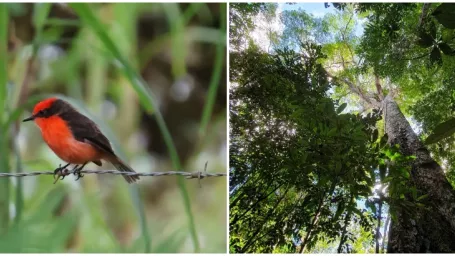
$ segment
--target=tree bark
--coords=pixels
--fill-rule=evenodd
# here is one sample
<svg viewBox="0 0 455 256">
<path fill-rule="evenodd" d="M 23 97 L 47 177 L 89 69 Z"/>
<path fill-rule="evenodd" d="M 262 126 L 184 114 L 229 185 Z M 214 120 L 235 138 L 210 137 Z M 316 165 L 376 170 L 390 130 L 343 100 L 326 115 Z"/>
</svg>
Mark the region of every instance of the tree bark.
<svg viewBox="0 0 455 256">
<path fill-rule="evenodd" d="M 380 248 L 379 240 L 380 238 L 380 230 L 382 214 L 382 207 L 383 203 L 381 200 L 379 203 L 378 216 L 376 232 L 375 236 L 376 244 L 375 253 L 379 254 L 380 252 L 379 248 Z"/>
<path fill-rule="evenodd" d="M 384 253 L 385 251 L 385 244 L 387 233 L 388 235 L 387 231 L 389 224 L 390 218 L 390 214 L 388 214 L 385 222 L 383 234 L 382 248 L 381 253 Z"/>
<path fill-rule="evenodd" d="M 447 180 L 440 165 L 431 158 L 430 153 L 419 139 L 402 113 L 394 100 L 388 95 L 383 102 L 383 112 L 385 124 L 385 130 L 389 138 L 390 145 L 399 144 L 401 153 L 407 156 L 413 155 L 417 157 L 412 163 L 410 177 L 410 185 L 416 186 L 419 192 L 428 195 L 425 209 L 417 208 L 414 215 L 407 215 L 402 211 L 398 210 L 396 221 L 392 220 L 389 234 L 388 253 L 446 253 L 455 252 L 455 191 Z"/>
<path fill-rule="evenodd" d="M 422 12 L 420 16 L 419 21 L 417 28 L 417 30 L 421 30 L 420 29 L 424 23 L 426 18 L 428 14 L 428 12 L 431 6 L 431 3 L 424 3 L 423 7 L 422 8 Z"/>
</svg>

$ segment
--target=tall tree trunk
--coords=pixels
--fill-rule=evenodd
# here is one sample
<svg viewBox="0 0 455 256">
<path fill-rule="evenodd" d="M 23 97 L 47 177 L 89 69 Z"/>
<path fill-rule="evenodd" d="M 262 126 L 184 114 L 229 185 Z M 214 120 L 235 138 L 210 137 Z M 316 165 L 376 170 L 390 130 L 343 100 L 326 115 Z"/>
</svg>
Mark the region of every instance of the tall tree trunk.
<svg viewBox="0 0 455 256">
<path fill-rule="evenodd" d="M 375 237 L 376 242 L 376 246 L 375 253 L 380 253 L 380 249 L 379 251 L 380 246 L 379 242 L 380 236 L 380 230 L 382 214 L 382 209 L 383 203 L 381 200 L 379 203 L 378 216 L 376 232 Z"/>
<path fill-rule="evenodd" d="M 385 251 L 386 235 L 388 234 L 387 231 L 389 224 L 390 218 L 390 214 L 388 214 L 385 222 L 383 234 L 382 245 L 381 253 L 384 253 Z"/>
<path fill-rule="evenodd" d="M 389 234 L 388 253 L 423 253 L 427 252 L 436 253 L 444 253 L 455 252 L 455 191 L 447 180 L 439 164 L 432 159 L 429 152 L 424 146 L 412 129 L 410 125 L 401 112 L 395 101 L 388 95 L 383 102 L 383 110 L 385 125 L 385 130 L 389 138 L 389 143 L 393 144 L 399 144 L 401 153 L 408 156 L 413 155 L 417 157 L 412 163 L 410 182 L 423 194 L 428 194 L 428 199 L 426 203 L 427 209 L 417 209 L 414 214 L 408 215 L 401 211 L 398 212 L 396 221 L 392 220 Z"/>
</svg>

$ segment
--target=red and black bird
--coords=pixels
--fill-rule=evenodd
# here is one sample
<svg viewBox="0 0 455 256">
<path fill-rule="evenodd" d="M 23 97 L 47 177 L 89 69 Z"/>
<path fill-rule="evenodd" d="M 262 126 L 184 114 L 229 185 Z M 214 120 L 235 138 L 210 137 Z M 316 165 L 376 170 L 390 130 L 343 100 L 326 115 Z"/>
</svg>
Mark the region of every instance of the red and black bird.
<svg viewBox="0 0 455 256">
<path fill-rule="evenodd" d="M 88 162 L 92 162 L 99 166 L 103 165 L 101 160 L 107 161 L 113 164 L 116 169 L 123 172 L 130 172 L 134 173 L 135 171 L 121 160 L 114 152 L 108 139 L 102 133 L 96 124 L 87 117 L 80 113 L 68 103 L 63 100 L 55 98 L 50 98 L 42 101 L 35 105 L 32 116 L 23 120 L 23 122 L 30 121 L 34 121 L 40 129 L 44 140 L 57 156 L 68 164 L 64 166 L 56 169 L 55 173 L 66 168 L 71 164 L 75 164 L 73 172 L 78 175 L 78 179 L 82 176 L 80 172 Z M 122 175 L 129 184 L 139 180 L 139 176 L 132 175 Z"/>
</svg>

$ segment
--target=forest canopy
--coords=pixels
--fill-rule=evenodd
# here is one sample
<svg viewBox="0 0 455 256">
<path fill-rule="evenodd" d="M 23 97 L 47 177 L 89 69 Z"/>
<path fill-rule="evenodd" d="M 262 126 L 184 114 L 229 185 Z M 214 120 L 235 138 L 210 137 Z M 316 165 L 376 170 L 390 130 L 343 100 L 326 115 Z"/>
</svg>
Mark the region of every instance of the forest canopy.
<svg viewBox="0 0 455 256">
<path fill-rule="evenodd" d="M 455 229 L 455 153 L 453 149 L 455 127 L 453 114 L 455 109 L 454 54 L 455 5 L 434 3 L 332 4 L 256 4 L 232 4 L 230 10 L 230 103 L 230 252 L 253 252 L 339 252 L 373 253 L 390 252 L 455 252 Z M 325 7 L 324 16 L 313 10 Z"/>
</svg>

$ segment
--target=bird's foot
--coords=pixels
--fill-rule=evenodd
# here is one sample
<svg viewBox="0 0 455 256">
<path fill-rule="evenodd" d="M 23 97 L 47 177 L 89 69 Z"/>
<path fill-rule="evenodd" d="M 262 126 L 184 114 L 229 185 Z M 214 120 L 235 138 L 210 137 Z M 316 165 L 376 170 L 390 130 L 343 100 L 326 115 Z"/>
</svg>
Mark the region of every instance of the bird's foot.
<svg viewBox="0 0 455 256">
<path fill-rule="evenodd" d="M 73 169 L 73 173 L 76 177 L 76 181 L 83 177 L 85 176 L 81 173 L 81 171 L 83 167 L 83 166 L 79 168 L 77 168 L 77 166 Z"/>
<path fill-rule="evenodd" d="M 62 171 L 61 166 L 61 164 L 59 164 L 59 167 L 54 170 L 54 172 L 53 179 L 54 177 L 54 180 L 56 175 L 60 176 L 61 174 L 61 169 Z"/>
<path fill-rule="evenodd" d="M 53 174 L 54 181 L 54 185 L 59 179 L 60 177 L 60 181 L 61 179 L 62 181 L 67 174 L 65 171 L 66 171 L 66 167 L 70 164 L 64 165 L 66 166 L 61 166 L 61 164 L 59 164 L 59 167 L 54 170 L 54 176 Z M 57 174 L 57 178 L 55 177 Z"/>
</svg>

